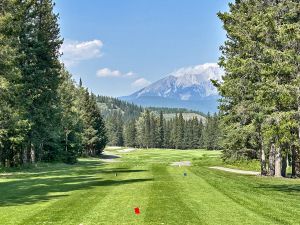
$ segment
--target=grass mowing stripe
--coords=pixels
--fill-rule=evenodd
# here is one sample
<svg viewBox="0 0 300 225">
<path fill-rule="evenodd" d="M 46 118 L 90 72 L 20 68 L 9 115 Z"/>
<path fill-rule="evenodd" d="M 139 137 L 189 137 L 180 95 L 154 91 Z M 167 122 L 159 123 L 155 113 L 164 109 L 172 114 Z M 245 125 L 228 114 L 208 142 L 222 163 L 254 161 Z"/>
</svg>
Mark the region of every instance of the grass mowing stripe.
<svg viewBox="0 0 300 225">
<path fill-rule="evenodd" d="M 280 212 L 284 211 L 284 208 L 280 209 L 276 209 L 276 205 L 272 205 L 270 209 L 268 206 L 269 196 L 265 196 L 252 188 L 253 184 L 250 183 L 251 177 L 247 176 L 239 175 L 232 176 L 234 175 L 221 171 L 213 171 L 207 168 L 202 167 L 200 170 L 199 168 L 192 170 L 200 177 L 201 177 L 214 188 L 225 195 L 229 198 L 234 202 L 242 207 L 251 211 L 259 216 L 264 217 L 264 224 L 290 224 L 286 219 L 275 216 L 276 215 L 276 211 Z M 240 181 L 247 177 L 248 182 L 245 184 Z M 220 183 L 220 180 L 226 180 L 226 184 L 225 182 Z M 234 180 L 229 180 L 231 176 Z M 277 202 L 283 207 L 282 203 Z"/>
<path fill-rule="evenodd" d="M 143 220 L 145 215 L 145 210 L 148 203 L 148 191 L 153 178 L 151 173 L 148 170 L 146 166 L 138 167 L 134 164 L 128 162 L 128 173 L 124 174 L 118 174 L 117 178 L 115 178 L 121 182 L 124 181 L 124 184 L 118 186 L 111 190 L 108 194 L 104 199 L 100 199 L 96 207 L 88 214 L 82 220 L 84 225 L 116 224 L 120 225 L 137 224 L 143 224 Z M 141 214 L 135 216 L 134 209 L 135 207 L 139 207 L 141 210 Z"/>
<path fill-rule="evenodd" d="M 109 191 L 104 189 L 100 191 L 97 189 L 90 189 L 92 190 L 82 191 L 76 192 L 65 198 L 57 201 L 47 207 L 44 207 L 42 211 L 39 211 L 34 215 L 30 217 L 25 220 L 23 220 L 21 224 L 36 224 L 37 220 L 41 224 L 51 224 L 53 223 L 58 225 L 73 224 L 78 221 L 81 221 L 82 217 L 87 213 L 94 208 L 97 203 L 93 201 L 96 195 L 101 196 L 101 198 L 105 198 Z M 68 208 L 70 210 L 64 210 Z"/>
<path fill-rule="evenodd" d="M 33 174 L 29 171 L 21 175 L 17 174 L 18 179 L 14 179 L 15 175 L 1 183 L 1 194 L 0 198 L 1 208 L 1 223 L 6 225 L 11 224 L 26 224 L 23 221 L 29 218 L 63 198 L 65 198 L 70 192 L 79 188 L 78 184 L 68 185 L 75 181 L 82 180 L 80 176 L 76 178 L 69 175 L 74 167 L 70 167 L 65 165 L 60 165 L 60 169 L 65 170 L 58 176 L 44 176 L 44 174 L 35 173 Z M 34 168 L 33 171 L 38 170 Z M 52 166 L 56 168 L 56 165 Z"/>
<path fill-rule="evenodd" d="M 147 208 L 146 216 L 145 220 L 145 224 L 166 224 L 170 225 L 173 224 L 180 225 L 178 224 L 187 225 L 204 224 L 192 210 L 182 200 L 180 196 L 177 181 L 175 181 L 166 169 L 166 165 L 152 164 L 152 170 L 155 180 L 152 184 L 151 190 L 149 198 L 149 204 Z"/>
<path fill-rule="evenodd" d="M 82 219 L 85 214 L 92 210 L 95 205 L 97 204 L 95 196 L 96 196 L 100 199 L 105 197 L 110 191 L 107 187 L 110 185 L 114 186 L 115 185 L 114 181 L 104 180 L 105 176 L 101 172 L 102 164 L 97 164 L 99 169 L 97 174 L 96 169 L 93 171 L 95 172 L 94 176 L 91 176 L 87 183 L 86 180 L 79 183 L 76 191 L 68 192 L 68 196 L 67 196 L 56 201 L 41 210 L 37 210 L 35 214 L 23 220 L 21 224 L 63 224 L 61 225 L 70 224 L 75 224 Z M 64 210 L 68 208 L 70 210 Z"/>
<path fill-rule="evenodd" d="M 176 167 L 173 168 L 169 167 L 169 171 L 173 174 L 178 174 L 174 179 L 178 180 L 180 185 L 181 192 L 182 198 L 189 207 L 204 221 L 208 224 L 241 224 L 241 218 L 243 218 L 243 224 L 260 224 L 264 222 L 264 218 L 259 217 L 254 213 L 237 204 L 236 204 L 229 198 L 209 184 L 203 179 L 195 174 L 190 168 Z M 179 176 L 183 177 L 182 176 L 183 172 L 187 172 L 187 176 L 181 179 Z M 271 222 L 266 224 L 272 224 Z M 245 215 L 247 216 L 245 220 Z"/>
</svg>

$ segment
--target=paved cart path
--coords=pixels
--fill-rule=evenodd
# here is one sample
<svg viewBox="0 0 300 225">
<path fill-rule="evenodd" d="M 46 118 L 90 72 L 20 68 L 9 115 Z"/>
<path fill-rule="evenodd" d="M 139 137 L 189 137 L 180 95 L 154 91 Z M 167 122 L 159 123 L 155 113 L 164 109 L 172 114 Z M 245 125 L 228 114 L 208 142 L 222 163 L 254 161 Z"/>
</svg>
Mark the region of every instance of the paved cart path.
<svg viewBox="0 0 300 225">
<path fill-rule="evenodd" d="M 210 168 L 224 171 L 229 172 L 241 174 L 250 175 L 260 175 L 260 172 L 252 171 L 248 171 L 236 169 L 226 168 L 225 167 L 213 166 L 214 167 L 210 167 Z"/>
</svg>

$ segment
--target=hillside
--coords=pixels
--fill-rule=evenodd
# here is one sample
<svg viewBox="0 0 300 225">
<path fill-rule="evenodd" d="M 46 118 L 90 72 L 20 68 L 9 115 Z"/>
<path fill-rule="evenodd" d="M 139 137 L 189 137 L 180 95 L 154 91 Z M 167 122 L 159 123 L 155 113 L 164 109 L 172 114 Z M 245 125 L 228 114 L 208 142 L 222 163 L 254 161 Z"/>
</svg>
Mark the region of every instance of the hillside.
<svg viewBox="0 0 300 225">
<path fill-rule="evenodd" d="M 124 101 L 116 98 L 104 96 L 97 96 L 97 104 L 101 111 L 105 119 L 114 112 L 119 113 L 121 114 L 124 121 L 139 117 L 140 113 L 145 109 L 149 109 L 151 111 L 156 113 L 157 114 L 161 111 L 162 111 L 164 116 L 167 120 L 175 117 L 176 114 L 182 113 L 185 120 L 188 120 L 194 118 L 192 117 L 197 117 L 199 121 L 201 121 L 199 120 L 205 121 L 206 114 L 199 112 L 195 110 L 190 110 L 183 108 L 178 108 L 156 107 L 142 107 L 135 104 Z"/>
<path fill-rule="evenodd" d="M 122 114 L 124 120 L 129 120 L 135 118 L 137 118 L 143 110 L 143 108 L 134 104 L 123 101 L 116 98 L 104 96 L 97 96 L 97 104 L 100 109 L 102 114 L 104 118 L 107 118 L 113 112 L 117 112 Z"/>
</svg>

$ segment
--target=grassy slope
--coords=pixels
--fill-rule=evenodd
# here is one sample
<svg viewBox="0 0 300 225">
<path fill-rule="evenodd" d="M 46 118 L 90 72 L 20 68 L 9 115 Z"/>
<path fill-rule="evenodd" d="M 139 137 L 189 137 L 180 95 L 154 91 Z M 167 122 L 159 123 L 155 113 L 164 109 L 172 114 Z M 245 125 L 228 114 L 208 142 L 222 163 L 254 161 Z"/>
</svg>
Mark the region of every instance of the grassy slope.
<svg viewBox="0 0 300 225">
<path fill-rule="evenodd" d="M 122 154 L 122 162 L 117 163 L 103 164 L 98 160 L 92 159 L 81 160 L 79 164 L 72 166 L 59 164 L 27 170 L 21 173 L 14 173 L 10 175 L 0 175 L 0 218 L 1 224 L 27 224 L 61 224 L 65 225 L 72 224 L 82 225 L 99 224 L 111 224 L 115 225 L 128 224 L 245 224 L 299 224 L 300 212 L 300 180 L 264 178 L 240 175 L 209 169 L 208 165 L 221 165 L 217 152 L 197 151 L 151 150 L 144 150 Z M 168 167 L 169 162 L 180 160 L 193 160 L 193 167 Z M 133 207 L 140 207 L 141 215 L 134 215 Z M 187 176 L 182 176 L 185 171 Z"/>
</svg>

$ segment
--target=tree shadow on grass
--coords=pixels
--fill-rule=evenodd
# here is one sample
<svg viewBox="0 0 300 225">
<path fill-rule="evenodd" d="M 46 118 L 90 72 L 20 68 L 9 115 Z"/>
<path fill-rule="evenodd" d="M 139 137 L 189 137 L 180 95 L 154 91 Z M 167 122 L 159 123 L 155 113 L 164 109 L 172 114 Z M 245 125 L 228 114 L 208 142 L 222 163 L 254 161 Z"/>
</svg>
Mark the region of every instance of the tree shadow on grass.
<svg viewBox="0 0 300 225">
<path fill-rule="evenodd" d="M 86 161 L 80 163 L 75 166 L 62 166 L 55 168 L 50 167 L 48 168 L 40 168 L 29 171 L 19 175 L 9 177 L 6 182 L 0 182 L 0 207 L 17 205 L 32 204 L 43 201 L 49 201 L 51 200 L 69 196 L 69 192 L 79 190 L 88 190 L 99 187 L 123 185 L 140 182 L 152 181 L 154 179 L 143 179 L 111 180 L 96 177 L 101 174 L 142 172 L 146 170 L 132 170 L 129 168 L 104 168 L 102 169 L 98 161 Z"/>
<path fill-rule="evenodd" d="M 262 184 L 256 187 L 257 188 L 263 189 L 267 190 L 276 191 L 284 192 L 288 194 L 295 195 L 300 195 L 300 184 L 280 184 L 276 185 L 266 184 Z"/>
<path fill-rule="evenodd" d="M 54 199 L 63 197 L 67 197 L 69 192 L 77 190 L 88 190 L 97 187 L 124 185 L 127 184 L 141 182 L 151 181 L 154 179 L 147 179 L 149 178 L 141 179 L 113 180 L 104 180 L 90 176 L 81 176 L 77 177 L 67 177 L 45 178 L 28 179 L 12 181 L 7 183 L 0 183 L 0 207 L 7 206 L 21 205 L 28 204 L 32 204 L 36 202 L 47 201 Z"/>
<path fill-rule="evenodd" d="M 103 159 L 113 159 L 122 158 L 120 156 L 114 155 L 101 155 L 102 156 L 99 158 Z"/>
<path fill-rule="evenodd" d="M 0 174 L 2 177 L 11 178 L 26 177 L 41 176 L 46 175 L 44 176 L 56 175 L 67 172 L 85 170 L 83 171 L 91 170 L 95 170 L 100 168 L 98 167 L 102 165 L 102 162 L 94 160 L 92 161 L 81 161 L 77 163 L 72 165 L 61 163 L 47 163 L 37 164 L 36 167 L 33 166 L 29 168 L 23 168 L 25 169 L 19 168 L 11 169 L 12 171 L 1 173 Z M 9 174 L 9 176 L 7 175 L 5 174 Z"/>
<path fill-rule="evenodd" d="M 117 169 L 113 169 L 101 170 L 101 173 L 104 173 L 108 174 L 113 173 L 111 174 L 118 173 L 129 173 L 144 172 L 148 170 L 134 169 L 129 169 L 119 168 L 115 168 Z"/>
<path fill-rule="evenodd" d="M 52 176 L 58 176 L 63 174 L 66 175 L 75 175 L 73 174 L 82 175 L 86 175 L 106 173 L 123 172 L 141 172 L 146 170 L 131 170 L 128 168 L 123 168 L 103 169 L 100 167 L 104 164 L 100 161 L 84 161 L 78 163 L 74 165 L 60 164 L 55 164 L 48 166 L 44 165 L 36 168 L 32 168 L 27 170 L 22 171 L 13 173 L 6 173 L 0 174 L 0 178 L 11 179 L 22 178 L 20 179 L 27 178 L 40 177 L 47 176 L 45 177 Z"/>
</svg>

